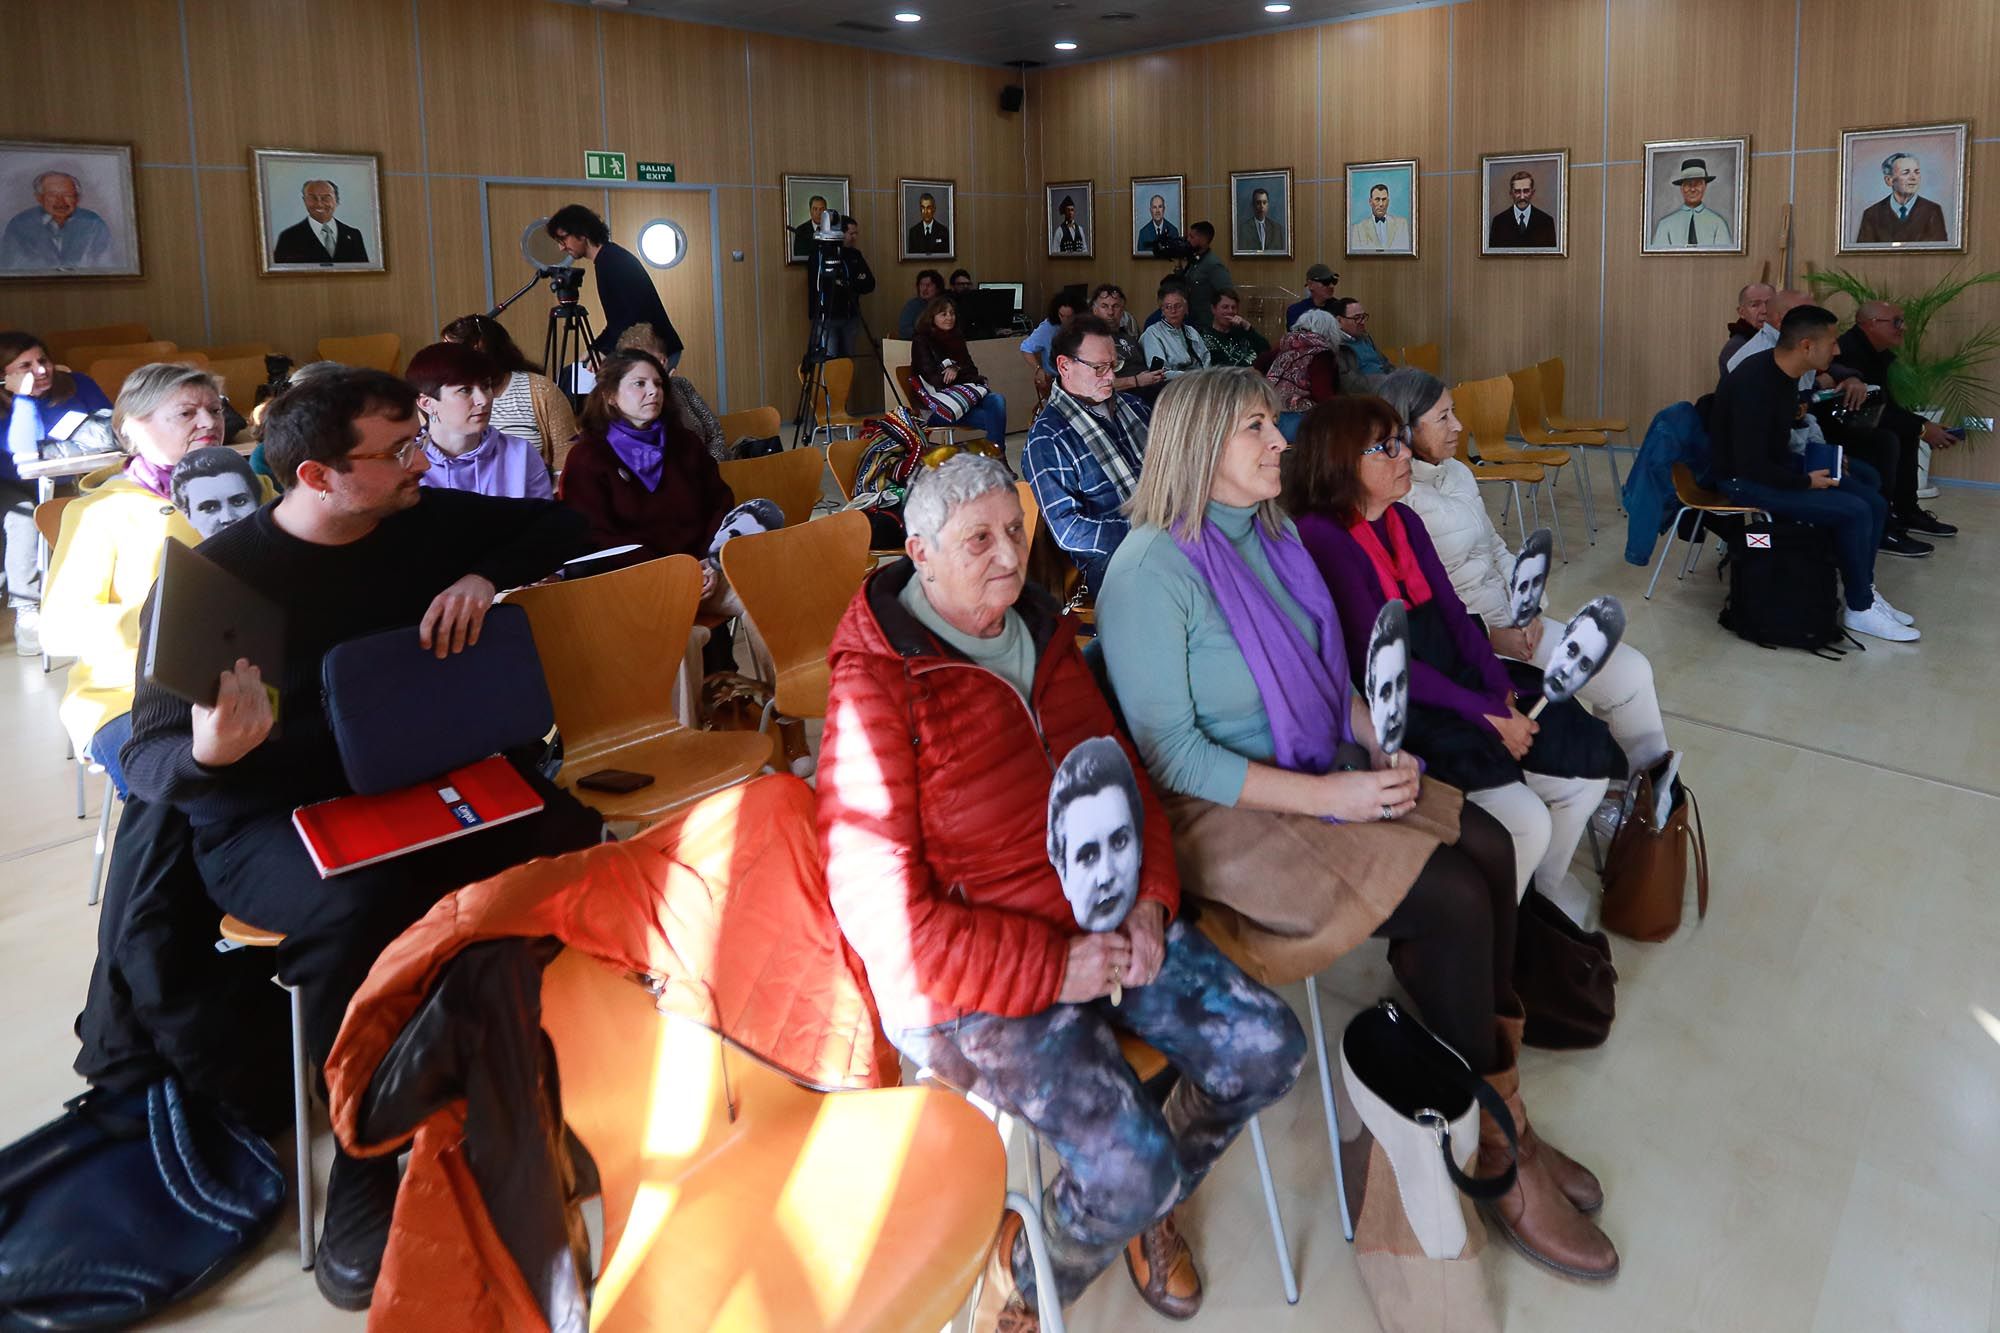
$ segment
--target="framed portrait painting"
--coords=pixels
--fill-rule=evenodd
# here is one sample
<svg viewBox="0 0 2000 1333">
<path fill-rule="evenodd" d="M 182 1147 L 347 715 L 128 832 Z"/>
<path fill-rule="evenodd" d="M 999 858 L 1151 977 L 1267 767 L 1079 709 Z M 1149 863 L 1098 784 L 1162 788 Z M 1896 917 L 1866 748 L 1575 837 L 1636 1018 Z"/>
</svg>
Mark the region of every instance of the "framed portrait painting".
<svg viewBox="0 0 2000 1333">
<path fill-rule="evenodd" d="M 1749 152 L 1747 138 L 1726 139 L 1649 142 L 1645 145 L 1641 250 L 1647 254 L 1744 254 Z"/>
<path fill-rule="evenodd" d="M 1968 125 L 1960 122 L 1917 126 L 1843 131 L 1841 139 L 1837 209 L 1839 253 L 1903 251 L 1964 251 Z"/>
<path fill-rule="evenodd" d="M 1094 181 L 1083 181 L 1045 184 L 1045 218 L 1049 237 L 1047 255 L 1054 258 L 1091 258 L 1094 254 Z"/>
<path fill-rule="evenodd" d="M 1350 257 L 1416 257 L 1418 253 L 1418 163 L 1415 159 L 1346 163 L 1346 255 Z"/>
<path fill-rule="evenodd" d="M 1293 255 L 1292 173 L 1289 168 L 1264 171 L 1232 172 L 1230 182 L 1232 255 L 1239 257 L 1273 256 L 1288 257 Z"/>
<path fill-rule="evenodd" d="M 347 154 L 268 149 L 251 150 L 260 270 L 264 274 L 385 272 L 386 261 L 381 221 L 379 156 L 371 154 Z"/>
<path fill-rule="evenodd" d="M 141 272 L 131 149 L 129 145 L 0 140 L 0 245 L 0 279 L 139 276 Z"/>
<path fill-rule="evenodd" d="M 1536 153 L 1483 155 L 1481 159 L 1482 211 L 1482 256 L 1567 256 L 1567 151 L 1558 150 Z"/>
<path fill-rule="evenodd" d="M 786 174 L 781 182 L 785 220 L 790 236 L 787 248 L 786 264 L 803 264 L 811 257 L 813 234 L 823 215 L 829 211 L 842 217 L 851 214 L 851 179 L 845 176 Z"/>
<path fill-rule="evenodd" d="M 1131 254 L 1135 257 L 1153 257 L 1158 241 L 1182 237 L 1184 227 L 1185 180 L 1183 176 L 1131 178 L 1131 194 L 1133 209 Z"/>
<path fill-rule="evenodd" d="M 899 259 L 955 259 L 955 184 L 952 180 L 899 180 Z"/>
</svg>

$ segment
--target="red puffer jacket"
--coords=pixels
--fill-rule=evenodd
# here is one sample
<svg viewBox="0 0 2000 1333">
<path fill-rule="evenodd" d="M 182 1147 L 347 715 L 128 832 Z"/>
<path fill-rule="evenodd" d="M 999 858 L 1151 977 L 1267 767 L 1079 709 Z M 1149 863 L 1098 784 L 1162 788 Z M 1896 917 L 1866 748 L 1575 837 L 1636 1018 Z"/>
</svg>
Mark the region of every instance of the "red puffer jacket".
<svg viewBox="0 0 2000 1333">
<path fill-rule="evenodd" d="M 896 599 L 915 569 L 905 560 L 870 576 L 848 609 L 831 642 L 828 710 L 817 782 L 818 827 L 835 914 L 864 962 L 885 1024 L 892 1029 L 932 1026 L 974 1011 L 1013 1017 L 1035 1014 L 1057 1001 L 1071 940 L 1080 930 L 1046 851 L 1046 808 L 1054 769 L 1074 746 L 1095 736 L 1116 735 L 1132 760 L 1144 801 L 1141 897 L 1176 912 L 1180 893 L 1168 822 L 1075 641 L 1073 623 L 1033 586 L 1016 603 L 1038 647 L 1032 712 L 1006 680 L 940 644 Z"/>
</svg>

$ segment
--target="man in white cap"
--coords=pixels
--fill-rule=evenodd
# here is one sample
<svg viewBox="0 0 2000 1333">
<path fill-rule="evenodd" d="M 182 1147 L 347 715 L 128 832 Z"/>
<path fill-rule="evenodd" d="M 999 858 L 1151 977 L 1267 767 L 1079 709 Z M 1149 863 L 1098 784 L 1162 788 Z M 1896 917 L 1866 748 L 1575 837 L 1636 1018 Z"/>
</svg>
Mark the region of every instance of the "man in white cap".
<svg viewBox="0 0 2000 1333">
<path fill-rule="evenodd" d="M 1727 221 L 1704 203 L 1706 190 L 1715 177 L 1708 172 L 1704 159 L 1691 157 L 1683 160 L 1671 181 L 1680 188 L 1683 204 L 1659 220 L 1653 234 L 1652 242 L 1655 247 L 1698 248 L 1719 248 L 1731 246 L 1732 240 Z"/>
</svg>

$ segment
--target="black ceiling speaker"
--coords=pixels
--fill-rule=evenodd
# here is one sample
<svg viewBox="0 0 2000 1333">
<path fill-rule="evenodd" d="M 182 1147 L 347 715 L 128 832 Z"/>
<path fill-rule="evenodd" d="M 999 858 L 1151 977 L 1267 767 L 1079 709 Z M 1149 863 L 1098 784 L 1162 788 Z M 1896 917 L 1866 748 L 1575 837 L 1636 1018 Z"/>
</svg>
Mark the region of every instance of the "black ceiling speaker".
<svg viewBox="0 0 2000 1333">
<path fill-rule="evenodd" d="M 1023 86 L 1010 84 L 1003 87 L 1000 94 L 1000 108 L 1003 112 L 1012 113 L 1020 111 L 1024 103 L 1025 94 Z"/>
</svg>

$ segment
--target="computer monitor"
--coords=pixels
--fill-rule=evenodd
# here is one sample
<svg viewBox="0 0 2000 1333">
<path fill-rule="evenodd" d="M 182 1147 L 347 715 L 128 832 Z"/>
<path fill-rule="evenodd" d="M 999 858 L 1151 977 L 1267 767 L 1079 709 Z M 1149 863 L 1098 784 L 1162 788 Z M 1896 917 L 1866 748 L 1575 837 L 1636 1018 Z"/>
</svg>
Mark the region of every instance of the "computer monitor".
<svg viewBox="0 0 2000 1333">
<path fill-rule="evenodd" d="M 989 287 L 958 293 L 955 298 L 959 316 L 960 331 L 967 340 L 989 339 L 1013 330 L 1017 308 L 1019 285 L 1000 284 L 997 290 Z"/>
<path fill-rule="evenodd" d="M 984 291 L 1006 291 L 1012 293 L 1013 313 L 1018 314 L 1024 312 L 1025 289 L 1024 284 L 1003 282 L 979 282 L 978 289 Z"/>
</svg>

